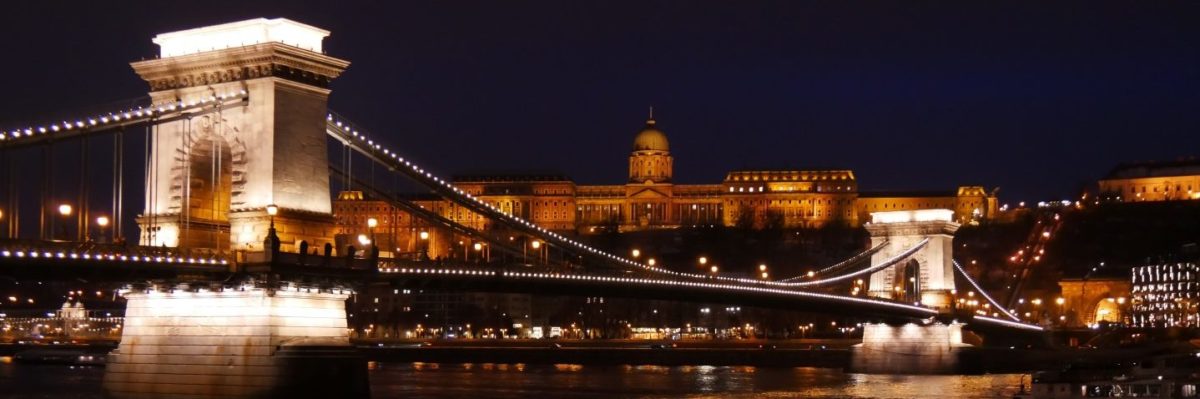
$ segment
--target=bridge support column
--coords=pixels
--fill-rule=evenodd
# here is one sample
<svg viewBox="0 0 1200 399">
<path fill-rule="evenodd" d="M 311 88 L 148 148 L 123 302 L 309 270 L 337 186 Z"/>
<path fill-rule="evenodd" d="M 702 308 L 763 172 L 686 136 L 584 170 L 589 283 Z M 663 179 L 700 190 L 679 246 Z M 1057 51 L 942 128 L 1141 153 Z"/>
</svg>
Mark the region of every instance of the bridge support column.
<svg viewBox="0 0 1200 399">
<path fill-rule="evenodd" d="M 887 246 L 872 255 L 871 264 L 878 265 L 899 256 L 915 246 L 925 243 L 920 249 L 896 265 L 887 267 L 872 274 L 869 281 L 869 297 L 880 298 L 918 304 L 948 312 L 954 299 L 952 293 L 955 289 L 953 258 L 953 235 L 960 225 L 951 221 L 954 211 L 946 209 L 926 209 L 928 210 L 876 212 L 872 213 L 872 221 L 865 226 L 871 236 L 871 247 L 887 242 Z"/>
<path fill-rule="evenodd" d="M 920 325 L 912 323 L 897 326 L 882 324 L 863 324 L 863 343 L 852 347 L 851 372 L 891 374 L 953 374 L 961 371 L 959 359 L 961 352 L 971 346 L 963 343 L 962 323 Z"/>
<path fill-rule="evenodd" d="M 349 344 L 345 307 L 348 293 L 254 288 L 248 286 L 240 289 L 158 292 L 130 292 L 125 295 L 128 301 L 124 329 L 119 347 L 110 354 L 104 380 L 105 393 L 114 398 L 216 398 L 315 397 L 369 397 L 365 362 Z"/>
</svg>

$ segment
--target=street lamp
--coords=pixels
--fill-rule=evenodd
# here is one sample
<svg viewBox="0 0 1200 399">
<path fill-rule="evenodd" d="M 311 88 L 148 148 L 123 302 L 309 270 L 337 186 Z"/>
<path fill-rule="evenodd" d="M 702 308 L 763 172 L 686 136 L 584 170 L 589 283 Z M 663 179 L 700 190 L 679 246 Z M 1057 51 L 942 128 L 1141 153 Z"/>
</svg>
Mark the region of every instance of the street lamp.
<svg viewBox="0 0 1200 399">
<path fill-rule="evenodd" d="M 703 268 L 707 263 L 708 261 L 707 257 L 703 256 L 698 257 L 698 261 L 699 265 Z"/>
<path fill-rule="evenodd" d="M 539 240 L 535 240 L 531 242 L 530 243 L 530 247 L 534 250 L 536 251 L 537 258 L 540 263 L 541 261 L 541 253 L 540 249 L 542 245 L 542 244 Z M 525 256 L 524 247 L 523 249 L 523 262 Z"/>
<path fill-rule="evenodd" d="M 719 267 L 716 265 L 714 265 L 710 267 L 710 269 L 711 273 L 715 276 L 718 272 L 719 271 Z"/>
<path fill-rule="evenodd" d="M 66 239 L 68 234 L 67 230 L 67 226 L 66 219 L 70 217 L 73 211 L 72 205 L 67 204 L 62 204 L 58 206 L 58 211 L 64 220 L 62 226 L 63 238 Z"/>
<path fill-rule="evenodd" d="M 266 211 L 269 216 L 270 223 L 269 228 L 273 233 L 275 228 L 274 223 L 274 218 L 278 213 L 278 207 L 273 204 L 266 206 Z"/>
<path fill-rule="evenodd" d="M 373 243 L 375 240 L 374 228 L 378 225 L 378 220 L 372 217 L 367 219 L 368 231 L 369 235 Z"/>
<path fill-rule="evenodd" d="M 105 238 L 105 229 L 109 224 L 110 221 L 108 217 L 104 216 L 100 216 L 96 218 L 96 223 L 100 229 L 100 235 L 98 241 L 103 242 Z"/>
<path fill-rule="evenodd" d="M 636 249 L 632 249 L 631 254 L 632 257 L 636 259 L 637 258 L 640 256 L 641 252 L 640 250 L 635 248 Z"/>
<path fill-rule="evenodd" d="M 269 216 L 269 224 L 268 237 L 271 241 L 271 248 L 265 248 L 269 251 L 273 251 L 278 240 L 277 236 L 274 222 L 274 218 L 278 213 L 278 208 L 275 204 L 270 204 L 265 208 L 266 212 Z"/>
<path fill-rule="evenodd" d="M 657 261 L 653 258 L 649 258 L 646 263 L 650 266 L 655 266 L 656 262 Z"/>
</svg>

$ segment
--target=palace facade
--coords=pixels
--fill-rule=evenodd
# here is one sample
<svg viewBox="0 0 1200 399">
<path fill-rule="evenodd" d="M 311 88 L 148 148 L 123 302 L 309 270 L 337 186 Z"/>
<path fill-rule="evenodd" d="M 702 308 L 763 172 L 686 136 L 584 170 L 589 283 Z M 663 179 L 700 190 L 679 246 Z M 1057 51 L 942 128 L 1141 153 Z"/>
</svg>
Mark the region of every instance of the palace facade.
<svg viewBox="0 0 1200 399">
<path fill-rule="evenodd" d="M 940 192 L 861 192 L 854 171 L 841 169 L 803 170 L 737 170 L 729 172 L 719 184 L 673 184 L 673 158 L 666 135 L 651 118 L 634 139 L 628 162 L 628 180 L 620 185 L 581 185 L 562 175 L 510 175 L 454 176 L 454 185 L 502 210 L 529 220 L 546 229 L 584 234 L 601 232 L 721 226 L 753 228 L 813 228 L 836 222 L 856 227 L 869 220 L 870 212 L 924 209 L 950 209 L 955 211 L 955 220 L 964 223 L 994 218 L 997 214 L 996 195 L 978 186 L 966 186 Z M 394 249 L 398 252 L 425 251 L 436 257 L 435 248 L 465 245 L 444 234 L 430 231 L 425 223 L 383 201 L 365 199 L 359 192 L 342 193 L 333 205 L 340 235 L 356 235 L 365 232 L 368 218 L 378 219 L 377 235 L 381 248 Z M 412 202 L 458 223 L 477 229 L 489 229 L 490 220 L 436 196 L 412 196 Z M 429 242 L 438 240 L 451 240 L 440 244 Z"/>
<path fill-rule="evenodd" d="M 1100 197 L 1108 201 L 1129 202 L 1186 200 L 1200 199 L 1200 161 L 1191 159 L 1171 162 L 1146 162 L 1122 164 L 1116 167 L 1107 175 L 1098 182 Z"/>
</svg>

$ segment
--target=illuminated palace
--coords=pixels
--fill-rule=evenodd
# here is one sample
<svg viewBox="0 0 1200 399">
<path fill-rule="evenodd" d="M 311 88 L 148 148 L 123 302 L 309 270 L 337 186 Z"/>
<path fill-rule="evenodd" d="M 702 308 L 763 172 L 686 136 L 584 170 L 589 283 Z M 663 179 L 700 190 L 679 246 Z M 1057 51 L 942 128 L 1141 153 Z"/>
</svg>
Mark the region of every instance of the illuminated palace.
<svg viewBox="0 0 1200 399">
<path fill-rule="evenodd" d="M 1127 202 L 1186 200 L 1200 199 L 1200 161 L 1189 159 L 1169 162 L 1147 162 L 1123 164 L 1116 167 L 1098 183 L 1100 196 L 1110 201 Z"/>
<path fill-rule="evenodd" d="M 673 184 L 673 159 L 667 137 L 652 117 L 635 137 L 628 163 L 627 183 L 614 185 L 579 185 L 563 175 L 532 175 L 455 176 L 454 185 L 506 212 L 528 219 L 546 229 L 585 234 L 606 231 L 628 231 L 685 227 L 734 226 L 750 228 L 795 228 L 818 227 L 835 222 L 856 226 L 869 219 L 870 212 L 937 208 L 954 210 L 956 221 L 964 223 L 996 217 L 997 198 L 982 187 L 966 186 L 943 192 L 860 192 L 855 173 L 850 170 L 740 170 L 729 172 L 722 183 L 693 185 Z M 382 201 L 366 199 L 358 192 L 342 192 L 333 206 L 339 234 L 344 237 L 366 233 L 368 220 L 374 217 L 378 225 L 373 231 L 381 247 L 402 252 L 429 250 L 432 257 L 439 247 L 454 246 L 457 242 L 435 242 L 448 239 L 443 234 L 427 230 L 424 223 Z M 489 221 L 466 209 L 435 197 L 419 196 L 410 198 L 417 204 L 464 225 L 487 230 Z"/>
</svg>

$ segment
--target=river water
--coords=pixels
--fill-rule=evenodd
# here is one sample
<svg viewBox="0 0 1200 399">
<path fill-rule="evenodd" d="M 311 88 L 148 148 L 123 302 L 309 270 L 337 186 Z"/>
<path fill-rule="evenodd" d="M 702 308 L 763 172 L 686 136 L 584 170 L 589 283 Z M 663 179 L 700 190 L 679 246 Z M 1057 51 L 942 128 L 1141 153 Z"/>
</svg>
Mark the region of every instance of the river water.
<svg viewBox="0 0 1200 399">
<path fill-rule="evenodd" d="M 831 369 L 686 366 L 681 367 L 479 364 L 373 363 L 370 373 L 373 398 L 580 398 L 784 398 L 797 397 L 842 398 L 991 398 L 1011 397 L 1017 390 L 1021 376 L 1017 375 L 947 376 L 906 376 L 850 374 Z M 82 368 L 78 367 L 0 363 L 0 398 L 101 398 L 102 368 Z"/>
</svg>

